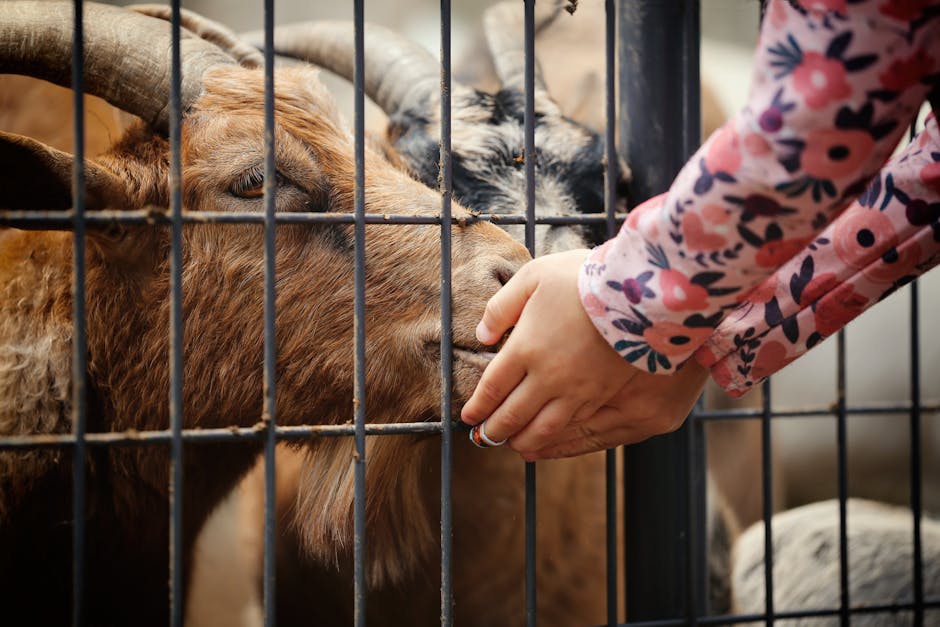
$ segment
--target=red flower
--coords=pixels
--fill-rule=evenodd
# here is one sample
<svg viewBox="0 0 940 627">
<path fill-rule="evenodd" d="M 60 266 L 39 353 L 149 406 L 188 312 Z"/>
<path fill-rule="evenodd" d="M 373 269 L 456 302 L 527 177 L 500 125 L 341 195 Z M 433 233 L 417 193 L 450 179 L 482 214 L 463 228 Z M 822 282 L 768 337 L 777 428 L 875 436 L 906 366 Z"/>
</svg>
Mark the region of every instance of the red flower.
<svg viewBox="0 0 940 627">
<path fill-rule="evenodd" d="M 884 15 L 903 21 L 908 22 L 913 21 L 921 16 L 932 0 L 887 0 L 880 5 L 879 10 Z"/>
<path fill-rule="evenodd" d="M 802 94 L 807 105 L 812 109 L 819 109 L 831 103 L 847 98 L 852 92 L 851 86 L 846 80 L 846 70 L 841 60 L 828 58 L 820 53 L 814 52 L 805 52 L 801 64 L 793 71 L 793 80 L 795 89 Z"/>
<path fill-rule="evenodd" d="M 865 277 L 874 282 L 891 284 L 905 276 L 917 273 L 917 265 L 925 258 L 917 241 L 910 240 L 897 249 L 891 249 L 886 253 L 882 255 L 880 263 L 869 264 L 862 272 Z"/>
<path fill-rule="evenodd" d="M 713 330 L 707 327 L 687 327 L 679 323 L 668 321 L 663 321 L 655 323 L 644 330 L 643 337 L 652 350 L 666 356 L 681 356 L 687 354 L 704 342 L 711 334 Z"/>
<path fill-rule="evenodd" d="M 902 91 L 919 82 L 922 77 L 930 73 L 934 66 L 934 61 L 923 49 L 919 49 L 910 58 L 894 61 L 884 72 L 879 75 L 879 80 L 882 86 L 893 91 Z"/>
<path fill-rule="evenodd" d="M 851 268 L 858 269 L 864 268 L 872 261 L 897 244 L 897 234 L 890 220 L 880 211 L 867 209 L 855 203 L 835 220 L 832 226 L 832 238 L 835 251 L 840 260 Z"/>
<path fill-rule="evenodd" d="M 828 11 L 832 11 L 845 14 L 847 10 L 847 0 L 808 0 L 805 4 L 806 8 L 812 11 L 818 11 L 823 12 Z"/>
<path fill-rule="evenodd" d="M 833 180 L 856 174 L 868 158 L 874 147 L 874 141 L 869 133 L 861 130 L 822 129 L 812 131 L 807 135 L 806 142 L 801 158 L 801 164 L 804 171 L 814 178 L 822 180 Z"/>
<path fill-rule="evenodd" d="M 722 172 L 733 174 L 740 168 L 742 160 L 738 136 L 731 124 L 726 124 L 717 131 L 709 142 L 705 159 L 705 165 L 710 173 Z"/>
<path fill-rule="evenodd" d="M 776 268 L 782 265 L 805 247 L 806 240 L 802 238 L 787 240 L 772 240 L 765 242 L 757 252 L 755 258 L 756 263 L 761 267 L 768 268 Z"/>
<path fill-rule="evenodd" d="M 926 164 L 919 172 L 919 177 L 924 184 L 937 192 L 940 192 L 940 162 Z"/>
<path fill-rule="evenodd" d="M 769 341 L 760 347 L 750 374 L 756 380 L 765 378 L 780 370 L 797 358 L 797 356 L 788 356 L 788 352 L 787 348 L 783 343 L 775 341 Z"/>
<path fill-rule="evenodd" d="M 767 278 L 750 291 L 739 295 L 737 298 L 738 302 L 760 303 L 764 304 L 768 302 L 776 296 L 778 285 L 778 280 L 775 274 L 769 274 Z"/>
<path fill-rule="evenodd" d="M 689 310 L 703 311 L 707 306 L 707 292 L 706 288 L 693 283 L 683 274 L 677 270 L 667 269 L 661 271 L 659 279 L 664 305 L 672 311 Z"/>
<path fill-rule="evenodd" d="M 828 337 L 837 331 L 863 311 L 868 302 L 866 297 L 856 292 L 851 284 L 843 283 L 817 302 L 814 314 L 816 329 L 821 335 Z"/>
<path fill-rule="evenodd" d="M 824 273 L 813 278 L 804 288 L 800 298 L 799 305 L 802 307 L 807 307 L 828 293 L 836 288 L 839 284 L 837 277 L 834 273 Z"/>
<path fill-rule="evenodd" d="M 689 212 L 683 215 L 681 222 L 681 229 L 688 249 L 695 251 L 713 251 L 718 250 L 727 245 L 727 240 L 720 232 L 710 231 L 706 230 L 705 223 L 697 213 Z"/>
</svg>

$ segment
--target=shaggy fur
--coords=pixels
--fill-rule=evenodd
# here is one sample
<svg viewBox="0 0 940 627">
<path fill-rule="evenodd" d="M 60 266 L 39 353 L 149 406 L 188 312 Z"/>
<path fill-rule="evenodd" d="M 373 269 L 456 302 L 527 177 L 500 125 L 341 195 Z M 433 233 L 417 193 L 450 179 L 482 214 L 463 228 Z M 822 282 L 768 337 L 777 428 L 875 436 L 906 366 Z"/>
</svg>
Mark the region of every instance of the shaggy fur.
<svg viewBox="0 0 940 627">
<path fill-rule="evenodd" d="M 168 245 L 166 229 L 129 228 L 90 232 L 87 260 L 89 432 L 168 428 Z M 258 226 L 195 224 L 184 228 L 183 263 L 184 359 L 183 418 L 185 428 L 248 426 L 260 421 L 262 401 L 262 230 Z M 353 300 L 351 226 L 279 226 L 277 234 L 277 417 L 279 424 L 344 423 L 352 417 L 352 336 Z M 0 333 L 0 435 L 70 432 L 71 250 L 68 234 L 0 231 Z M 367 411 L 370 422 L 439 419 L 439 228 L 431 226 L 390 227 L 367 227 Z M 168 461 L 165 447 L 133 446 L 90 450 L 89 459 L 87 608 L 94 624 L 166 624 Z M 0 453 L 0 588 L 8 617 L 29 617 L 33 624 L 63 624 L 68 614 L 71 470 L 66 450 Z M 185 118 L 183 128 L 183 193 L 187 210 L 262 211 L 262 199 L 236 196 L 262 163 L 262 74 L 257 71 L 222 66 L 204 75 L 204 94 Z M 277 210 L 281 211 L 353 211 L 352 139 L 312 70 L 300 69 L 278 72 L 276 107 Z M 414 475 L 387 472 L 388 461 L 421 451 L 416 437 L 384 438 L 371 443 L 369 520 L 380 536 L 368 558 L 374 578 L 409 561 L 401 547 L 426 546 L 433 538 L 428 524 L 406 522 L 401 504 L 420 500 Z M 453 244 L 454 344 L 478 349 L 471 331 L 490 293 L 528 257 L 523 249 L 490 224 L 455 226 Z M 351 534 L 351 452 L 346 443 L 324 437 L 303 446 L 311 461 L 311 481 L 302 480 L 299 515 L 306 544 L 316 554 L 329 558 L 348 545 Z M 89 198 L 110 200 L 105 206 L 130 209 L 167 207 L 167 143 L 148 129 L 138 125 L 99 160 L 89 163 Z M 258 447 L 252 443 L 186 446 L 183 543 L 187 564 L 195 535 L 203 520 L 252 464 Z M 366 153 L 366 208 L 368 212 L 437 215 L 441 197 L 391 167 L 379 154 Z M 36 178 L 67 189 L 70 171 L 61 160 L 36 159 Z M 455 397 L 466 399 L 480 373 L 459 359 L 455 366 Z M 30 143 L 6 134 L 0 136 L 0 161 L 5 163 Z M 19 208 L 0 195 L 0 208 Z M 390 512 L 401 526 L 384 525 Z M 2 180 L 2 191 L 15 182 Z"/>
</svg>

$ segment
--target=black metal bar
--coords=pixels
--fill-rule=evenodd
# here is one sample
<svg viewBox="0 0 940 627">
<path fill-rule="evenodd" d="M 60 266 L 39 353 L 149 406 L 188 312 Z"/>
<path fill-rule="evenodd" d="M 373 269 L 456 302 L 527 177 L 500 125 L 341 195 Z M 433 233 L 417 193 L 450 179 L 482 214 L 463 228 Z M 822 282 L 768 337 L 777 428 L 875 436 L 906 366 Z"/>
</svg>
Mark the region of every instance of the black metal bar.
<svg viewBox="0 0 940 627">
<path fill-rule="evenodd" d="M 910 496 L 913 524 L 912 528 L 913 538 L 913 575 L 914 625 L 919 627 L 924 624 L 923 550 L 921 528 L 922 514 L 922 461 L 921 434 L 920 343 L 918 286 L 916 280 L 910 284 L 911 329 L 910 347 L 911 389 L 910 434 L 911 441 L 910 460 Z"/>
<path fill-rule="evenodd" d="M 73 218 L 71 222 L 74 229 L 73 246 L 72 314 L 73 318 L 72 371 L 72 416 L 75 447 L 73 454 L 73 484 L 72 591 L 73 595 L 72 620 L 73 627 L 85 625 L 85 522 L 87 489 L 86 482 L 86 455 L 85 436 L 87 424 L 86 393 L 87 350 L 85 293 L 86 289 L 85 239 L 86 234 L 84 149 L 85 139 L 84 116 L 84 85 L 83 6 L 81 0 L 75 0 L 73 10 L 72 72 L 75 156 L 72 177 Z"/>
<path fill-rule="evenodd" d="M 617 198 L 616 188 L 619 176 L 616 140 L 616 6 L 613 0 L 605 0 L 605 96 L 606 100 L 605 155 L 605 207 L 607 238 L 616 236 L 617 224 L 616 218 Z M 612 627 L 617 624 L 619 616 L 618 599 L 618 558 L 616 449 L 609 449 L 605 454 L 606 547 L 607 619 L 607 627 Z"/>
<path fill-rule="evenodd" d="M 276 483 L 276 357 L 277 353 L 275 320 L 276 313 L 276 224 L 274 220 L 276 205 L 276 161 L 274 101 L 274 54 L 273 50 L 274 16 L 274 0 L 264 0 L 264 181 L 263 187 L 264 199 L 264 358 L 262 423 L 266 425 L 264 461 L 263 566 L 263 618 L 265 627 L 274 627 L 276 620 L 276 530 L 275 507 Z"/>
<path fill-rule="evenodd" d="M 183 576 L 184 561 L 183 548 L 183 497 L 184 483 L 182 427 L 183 348 L 182 285 L 182 184 L 181 139 L 182 108 L 181 101 L 180 0 L 173 0 L 171 4 L 171 51 L 170 124 L 169 130 L 170 148 L 170 204 L 171 226 L 170 267 L 170 417 L 171 442 L 170 447 L 170 545 L 169 549 L 170 589 L 170 626 L 182 627 L 184 615 L 183 608 L 185 598 Z"/>
<path fill-rule="evenodd" d="M 89 433 L 81 441 L 83 445 L 94 446 L 124 445 L 128 446 L 166 444 L 172 441 L 172 432 L 168 430 L 142 431 L 129 430 L 120 432 Z M 262 440 L 267 437 L 267 429 L 263 422 L 254 427 L 239 427 L 183 430 L 181 434 L 183 442 L 204 443 L 238 440 L 247 441 Z M 275 434 L 277 441 L 296 441 L 320 437 L 345 437 L 355 435 L 355 426 L 351 424 L 337 425 L 322 425 L 282 426 L 276 427 Z M 66 448 L 78 446 L 75 435 L 50 435 L 7 436 L 0 441 L 0 450 L 20 450 L 36 448 Z M 442 433 L 442 422 L 421 422 L 417 423 L 374 423 L 365 425 L 366 436 L 405 435 L 429 435 Z M 458 429 L 466 430 L 460 425 L 456 425 Z"/>
<path fill-rule="evenodd" d="M 441 44 L 440 48 L 441 64 L 441 115 L 440 180 L 442 201 L 441 240 L 441 405 L 442 426 L 441 437 L 441 510 L 440 514 L 441 554 L 441 627 L 451 627 L 453 622 L 452 551 L 452 469 L 453 462 L 451 417 L 452 411 L 453 370 L 452 337 L 452 225 L 451 221 L 453 184 L 451 142 L 451 5 L 450 0 L 441 0 Z"/>
<path fill-rule="evenodd" d="M 847 627 L 849 623 L 849 563 L 847 533 L 847 509 L 848 487 L 847 452 L 846 392 L 845 332 L 841 329 L 837 336 L 837 398 L 836 402 L 837 412 L 836 418 L 837 428 L 837 471 L 839 514 L 840 598 L 840 623 L 843 627 Z"/>
<path fill-rule="evenodd" d="M 847 417 L 880 414 L 909 416 L 912 409 L 912 405 L 883 404 L 871 403 L 867 404 L 846 407 Z M 751 420 L 762 416 L 762 410 L 742 409 L 730 409 L 726 410 L 701 410 L 696 416 L 702 420 Z M 786 410 L 778 410 L 773 413 L 773 418 L 798 418 L 813 417 L 824 418 L 836 416 L 839 410 L 837 404 L 826 407 L 820 407 L 798 408 Z M 921 404 L 920 409 L 922 413 L 935 413 L 940 412 L 940 403 Z"/>
<path fill-rule="evenodd" d="M 47 211 L 43 210 L 13 211 L 0 210 L 0 226 L 26 229 L 63 230 L 72 228 L 74 214 L 70 211 Z M 86 214 L 86 223 L 93 226 L 112 225 L 141 225 L 170 224 L 171 216 L 161 209 L 152 211 L 144 210 L 96 210 Z M 264 224 L 263 213 L 225 212 L 184 212 L 182 216 L 183 224 Z M 287 212 L 275 214 L 275 224 L 354 224 L 356 220 L 355 214 L 341 213 Z M 365 214 L 364 224 L 437 225 L 441 224 L 441 217 L 391 214 Z M 480 222 L 510 225 L 527 223 L 528 217 L 523 214 L 478 214 L 450 218 L 451 223 L 463 226 Z M 580 216 L 536 216 L 533 224 L 540 225 L 562 225 L 605 224 L 608 219 L 603 213 Z M 615 213 L 614 218 L 618 225 L 626 219 L 627 214 Z"/>
<path fill-rule="evenodd" d="M 699 141 L 698 57 L 699 35 L 699 2 L 665 3 L 654 0 L 619 0 L 620 49 L 619 53 L 620 83 L 619 130 L 634 177 L 630 202 L 640 202 L 666 189 Z M 626 606 L 629 621 L 688 615 L 688 580 L 680 575 L 693 565 L 688 564 L 689 514 L 683 487 L 689 476 L 689 437 L 681 431 L 626 448 L 625 470 Z"/>
<path fill-rule="evenodd" d="M 531 255 L 535 257 L 535 169 L 537 158 L 534 139 L 535 125 L 535 109 L 534 105 L 535 85 L 535 69 L 534 20 L 535 0 L 524 0 L 524 49 L 525 57 L 524 80 L 525 103 L 524 126 L 524 159 L 526 186 L 526 203 L 525 244 Z M 525 609 L 526 627 L 535 627 L 537 623 L 536 526 L 536 465 L 532 462 L 525 462 Z"/>
<path fill-rule="evenodd" d="M 364 68 L 364 0 L 353 0 L 355 43 L 354 80 L 355 184 L 354 201 L 355 205 L 354 298 L 354 411 L 355 440 L 354 471 L 355 488 L 354 503 L 354 627 L 366 627 L 366 580 L 365 575 L 366 539 L 365 535 L 366 517 L 366 452 L 365 429 L 366 395 L 365 364 L 366 355 L 365 302 L 365 171 Z"/>
<path fill-rule="evenodd" d="M 771 382 L 769 378 L 762 383 L 762 421 L 761 425 L 762 459 L 762 481 L 764 536 L 764 584 L 766 624 L 772 626 L 774 619 L 774 600 L 773 567 L 774 559 L 772 521 L 773 511 L 772 450 L 772 403 Z"/>
</svg>

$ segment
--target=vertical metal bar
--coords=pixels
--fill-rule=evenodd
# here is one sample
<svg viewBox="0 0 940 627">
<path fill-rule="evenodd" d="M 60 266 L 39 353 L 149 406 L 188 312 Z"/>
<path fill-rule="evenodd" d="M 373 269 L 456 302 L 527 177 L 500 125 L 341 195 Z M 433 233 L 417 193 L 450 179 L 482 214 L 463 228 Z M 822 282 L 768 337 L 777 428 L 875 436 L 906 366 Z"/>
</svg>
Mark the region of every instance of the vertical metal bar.
<svg viewBox="0 0 940 627">
<path fill-rule="evenodd" d="M 354 66 L 355 195 L 355 216 L 354 233 L 355 237 L 354 268 L 355 293 L 354 304 L 354 412 L 355 436 L 354 477 L 355 482 L 354 519 L 354 622 L 356 627 L 364 627 L 366 622 L 365 536 L 366 514 L 366 457 L 365 424 L 366 411 L 365 350 L 365 200 L 364 77 L 364 0 L 354 0 L 355 59 Z"/>
<path fill-rule="evenodd" d="M 617 207 L 616 187 L 619 177 L 616 147 L 616 85 L 615 81 L 616 59 L 616 6 L 613 0 L 605 0 L 605 95 L 606 99 L 605 156 L 605 205 L 607 238 L 616 236 L 616 222 L 614 217 Z M 607 619 L 608 627 L 614 627 L 618 622 L 618 601 L 617 504 L 616 449 L 608 449 L 605 454 L 606 545 Z"/>
<path fill-rule="evenodd" d="M 442 201 L 441 242 L 441 385 L 442 392 L 441 407 L 442 427 L 441 458 L 441 627 L 453 626 L 452 553 L 452 426 L 451 422 L 452 406 L 453 359 L 452 350 L 452 287 L 451 260 L 452 170 L 451 145 L 451 0 L 441 0 L 441 119 L 440 176 Z"/>
<path fill-rule="evenodd" d="M 73 561 L 72 584 L 73 601 L 72 624 L 77 627 L 85 624 L 84 599 L 86 484 L 86 357 L 87 349 L 85 291 L 86 286 L 85 245 L 85 180 L 84 157 L 85 132 L 84 125 L 84 86 L 83 5 L 81 0 L 75 0 L 73 10 L 72 72 L 75 158 L 72 175 L 73 221 L 73 271 L 72 294 L 73 337 L 72 374 L 72 416 L 75 445 L 73 455 L 73 538 L 72 555 Z"/>
<path fill-rule="evenodd" d="M 534 101 L 535 52 L 534 39 L 534 0 L 525 0 L 524 11 L 524 40 L 525 62 L 524 82 L 525 100 L 524 131 L 524 158 L 526 185 L 526 208 L 525 243 L 531 255 L 535 256 L 535 169 L 537 157 L 534 139 L 535 120 Z M 537 622 L 536 544 L 536 469 L 534 462 L 525 462 L 525 605 L 526 627 L 535 627 Z"/>
<path fill-rule="evenodd" d="M 619 132 L 634 175 L 630 202 L 638 202 L 666 190 L 700 139 L 698 60 L 699 34 L 699 2 L 665 3 L 655 0 L 619 0 L 620 48 L 618 52 L 620 77 Z M 688 579 L 681 575 L 689 565 L 689 514 L 683 486 L 689 477 L 689 436 L 681 430 L 625 449 L 626 604 L 628 621 L 680 617 L 689 601 Z M 679 129 L 674 128 L 676 119 L 684 122 Z"/>
<path fill-rule="evenodd" d="M 276 225 L 275 221 L 276 195 L 275 127 L 274 110 L 274 59 L 273 44 L 274 22 L 274 0 L 264 0 L 264 29 L 265 33 L 264 62 L 264 274 L 264 394 L 262 420 L 266 427 L 265 449 L 264 453 L 265 471 L 263 574 L 263 606 L 265 627 L 274 627 L 276 614 L 275 490 L 276 472 L 275 466 L 276 404 L 276 245 Z"/>
<path fill-rule="evenodd" d="M 916 281 L 910 284 L 911 302 L 911 345 L 910 349 L 911 369 L 911 402 L 910 425 L 911 448 L 910 469 L 910 495 L 913 524 L 913 578 L 914 626 L 921 627 L 924 623 L 923 554 L 921 529 L 922 507 L 922 454 L 920 437 L 921 433 L 920 351 L 919 310 L 918 285 Z"/>
<path fill-rule="evenodd" d="M 837 337 L 837 465 L 839 512 L 840 581 L 840 624 L 845 627 L 850 624 L 849 601 L 849 563 L 847 535 L 847 500 L 848 496 L 847 459 L 846 384 L 845 343 L 845 330 L 840 330 Z"/>
<path fill-rule="evenodd" d="M 772 520 L 773 510 L 772 455 L 772 408 L 771 385 L 770 379 L 766 379 L 762 385 L 762 429 L 761 433 L 762 451 L 762 484 L 763 506 L 764 536 L 764 582 L 766 625 L 772 626 L 774 622 L 774 595 L 773 564 L 774 560 Z"/>
<path fill-rule="evenodd" d="M 171 29 L 172 33 L 171 56 L 170 119 L 169 133 L 170 145 L 170 197 L 171 219 L 170 277 L 170 425 L 172 437 L 170 446 L 171 456 L 170 479 L 170 626 L 182 627 L 184 597 L 183 578 L 183 495 L 182 390 L 183 366 L 182 347 L 183 329 L 182 306 L 182 171 L 181 162 L 181 101 L 180 0 L 173 0 L 171 11 Z"/>
</svg>

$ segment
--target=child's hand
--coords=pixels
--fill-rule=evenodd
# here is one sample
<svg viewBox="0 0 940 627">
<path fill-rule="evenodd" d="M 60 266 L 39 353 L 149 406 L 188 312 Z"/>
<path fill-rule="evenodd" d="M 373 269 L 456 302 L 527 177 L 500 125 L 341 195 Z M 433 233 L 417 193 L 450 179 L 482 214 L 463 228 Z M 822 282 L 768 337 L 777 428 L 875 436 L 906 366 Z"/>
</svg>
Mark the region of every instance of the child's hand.
<svg viewBox="0 0 940 627">
<path fill-rule="evenodd" d="M 590 418 L 640 372 L 624 360 L 599 333 L 582 307 L 577 285 L 579 272 L 588 250 L 577 250 L 542 257 L 525 265 L 489 302 L 477 331 L 478 340 L 489 345 L 496 344 L 511 327 L 515 327 L 506 343 L 486 369 L 472 396 L 462 410 L 462 421 L 474 425 L 486 420 L 486 436 L 495 441 L 510 438 L 509 446 L 518 451 L 536 451 L 562 432 L 571 440 L 569 424 Z"/>
<path fill-rule="evenodd" d="M 566 427 L 547 437 L 526 439 L 519 435 L 511 442 L 527 461 L 550 458 L 575 456 L 642 441 L 653 436 L 673 431 L 680 426 L 692 408 L 709 375 L 708 371 L 692 359 L 673 375 L 655 375 L 640 371 L 633 377 L 596 413 L 582 421 L 572 422 Z"/>
</svg>

